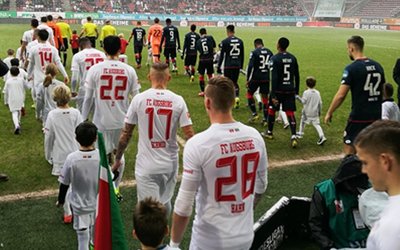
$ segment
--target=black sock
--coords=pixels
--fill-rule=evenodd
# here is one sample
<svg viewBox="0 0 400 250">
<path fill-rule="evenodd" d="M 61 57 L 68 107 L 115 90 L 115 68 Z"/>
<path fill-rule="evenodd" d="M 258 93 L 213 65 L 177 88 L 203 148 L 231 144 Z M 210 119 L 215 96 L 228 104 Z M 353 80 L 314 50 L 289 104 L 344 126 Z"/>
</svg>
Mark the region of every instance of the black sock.
<svg viewBox="0 0 400 250">
<path fill-rule="evenodd" d="M 296 135 L 296 120 L 294 115 L 290 115 L 290 117 L 288 114 L 288 120 L 289 122 L 292 135 Z"/>
<path fill-rule="evenodd" d="M 275 110 L 273 114 L 269 113 L 268 116 L 268 131 L 270 131 L 272 133 L 275 121 Z"/>
<path fill-rule="evenodd" d="M 251 111 L 253 116 L 257 115 L 257 113 L 255 103 L 254 98 L 248 98 L 248 105 Z"/>
<path fill-rule="evenodd" d="M 200 80 L 199 83 L 201 91 L 202 92 L 204 92 L 205 86 L 205 81 L 204 80 Z"/>
</svg>

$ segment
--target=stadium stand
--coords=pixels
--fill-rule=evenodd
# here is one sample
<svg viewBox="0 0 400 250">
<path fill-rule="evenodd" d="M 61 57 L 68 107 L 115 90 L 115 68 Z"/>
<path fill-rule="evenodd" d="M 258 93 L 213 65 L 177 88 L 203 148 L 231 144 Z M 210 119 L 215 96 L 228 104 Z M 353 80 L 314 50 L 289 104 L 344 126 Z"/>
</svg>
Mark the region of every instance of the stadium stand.
<svg viewBox="0 0 400 250">
<path fill-rule="evenodd" d="M 10 8 L 10 1 L 8 0 L 0 0 L 0 10 L 9 10 Z"/>
<path fill-rule="evenodd" d="M 68 1 L 56 0 L 0 0 L 0 9 L 5 10 L 30 11 L 63 11 L 86 12 L 103 12 L 126 13 L 155 13 L 176 14 L 199 15 L 215 14 L 216 15 L 240 15 L 285 16 L 312 16 L 315 12 L 315 8 L 321 0 L 227 0 L 223 1 L 207 0 L 116 0 L 72 0 Z M 345 0 L 343 16 L 370 17 L 400 17 L 400 11 L 399 0 L 384 0 L 380 1 L 366 0 Z"/>
<path fill-rule="evenodd" d="M 383 0 L 379 1 L 367 0 L 363 0 L 359 1 L 355 0 L 347 0 L 345 9 L 344 16 L 370 17 L 398 17 L 400 13 L 400 8 L 398 0 Z"/>
</svg>

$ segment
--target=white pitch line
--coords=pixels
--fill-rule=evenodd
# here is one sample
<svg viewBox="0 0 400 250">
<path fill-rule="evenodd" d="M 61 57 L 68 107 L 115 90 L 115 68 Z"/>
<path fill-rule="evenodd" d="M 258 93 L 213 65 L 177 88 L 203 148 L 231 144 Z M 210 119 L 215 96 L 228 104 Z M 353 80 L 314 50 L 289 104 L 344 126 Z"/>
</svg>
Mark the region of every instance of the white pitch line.
<svg viewBox="0 0 400 250">
<path fill-rule="evenodd" d="M 325 162 L 337 160 L 343 158 L 343 154 L 315 157 L 307 159 L 299 159 L 284 161 L 275 161 L 269 162 L 269 169 L 275 168 L 279 168 L 297 165 L 308 164 L 319 162 Z M 10 202 L 14 201 L 30 199 L 35 198 L 42 198 L 52 196 L 56 196 L 58 193 L 58 189 L 48 189 L 46 190 L 33 192 L 16 194 L 12 194 L 8 195 L 0 196 L 0 202 Z M 123 187 L 132 187 L 136 186 L 136 180 L 130 180 L 128 181 L 123 181 L 120 186 Z M 181 178 L 181 175 L 178 176 L 178 182 Z M 184 144 L 185 141 L 182 139 Z"/>
</svg>

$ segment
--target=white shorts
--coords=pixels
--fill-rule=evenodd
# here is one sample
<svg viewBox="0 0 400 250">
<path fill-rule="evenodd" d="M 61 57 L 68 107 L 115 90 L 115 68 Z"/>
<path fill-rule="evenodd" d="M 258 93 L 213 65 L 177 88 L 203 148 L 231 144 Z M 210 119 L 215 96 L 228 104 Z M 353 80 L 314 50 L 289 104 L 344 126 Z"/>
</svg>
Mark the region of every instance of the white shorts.
<svg viewBox="0 0 400 250">
<path fill-rule="evenodd" d="M 164 204 L 168 203 L 171 199 L 173 195 L 177 179 L 177 173 L 174 171 L 173 173 L 161 174 L 157 174 L 143 175 L 135 174 L 135 178 L 137 183 L 137 190 L 138 202 L 148 197 L 152 197 L 158 200 Z"/>
<path fill-rule="evenodd" d="M 320 125 L 320 118 L 318 117 L 308 117 L 304 114 L 302 114 L 301 118 L 301 122 L 304 123 L 308 125 L 312 124 L 313 125 Z"/>
<path fill-rule="evenodd" d="M 63 164 L 59 164 L 53 163 L 52 170 L 52 175 L 57 176 L 61 175 L 61 171 L 63 166 Z"/>
<path fill-rule="evenodd" d="M 95 212 L 91 212 L 93 213 L 89 213 L 80 215 L 73 214 L 73 226 L 74 230 L 76 230 L 89 229 L 89 228 L 94 226 L 95 220 Z"/>
<path fill-rule="evenodd" d="M 121 131 L 121 129 L 115 129 L 113 130 L 109 130 L 101 131 L 103 135 L 105 143 L 106 153 L 108 154 L 113 152 L 113 150 L 117 149 L 120 137 Z"/>
</svg>

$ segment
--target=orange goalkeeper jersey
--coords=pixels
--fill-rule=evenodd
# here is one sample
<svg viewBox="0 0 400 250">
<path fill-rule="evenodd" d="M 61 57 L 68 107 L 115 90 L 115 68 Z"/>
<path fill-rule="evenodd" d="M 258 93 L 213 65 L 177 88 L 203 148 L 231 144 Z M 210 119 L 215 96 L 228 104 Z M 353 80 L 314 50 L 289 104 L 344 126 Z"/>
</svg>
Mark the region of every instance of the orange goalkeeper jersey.
<svg viewBox="0 0 400 250">
<path fill-rule="evenodd" d="M 161 42 L 162 32 L 163 34 L 163 28 L 162 26 L 158 24 L 155 24 L 151 26 L 149 30 L 148 40 L 151 44 L 153 48 L 155 44 L 156 45 L 159 46 Z"/>
</svg>

